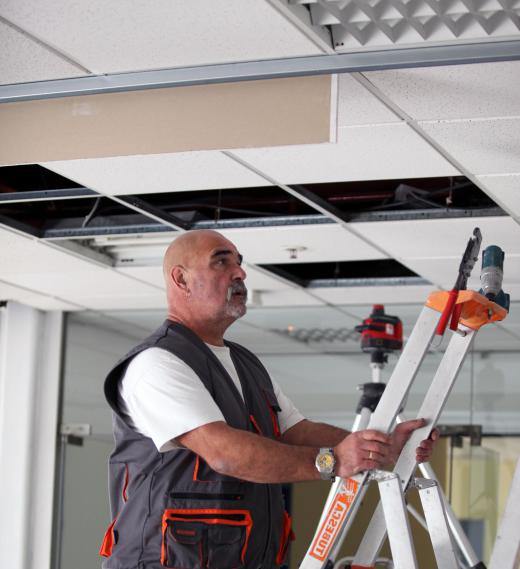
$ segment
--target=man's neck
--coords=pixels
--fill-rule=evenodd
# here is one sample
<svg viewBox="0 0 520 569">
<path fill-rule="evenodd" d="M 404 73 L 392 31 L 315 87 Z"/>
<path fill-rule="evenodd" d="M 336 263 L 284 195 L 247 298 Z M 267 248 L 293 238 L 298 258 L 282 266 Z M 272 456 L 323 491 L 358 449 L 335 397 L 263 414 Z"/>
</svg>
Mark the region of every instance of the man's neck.
<svg viewBox="0 0 520 569">
<path fill-rule="evenodd" d="M 197 322 L 190 319 L 186 319 L 169 311 L 168 315 L 168 319 L 181 324 L 187 327 L 199 337 L 204 342 L 213 346 L 224 346 L 224 333 L 227 327 L 217 326 L 212 323 L 204 322 Z"/>
</svg>

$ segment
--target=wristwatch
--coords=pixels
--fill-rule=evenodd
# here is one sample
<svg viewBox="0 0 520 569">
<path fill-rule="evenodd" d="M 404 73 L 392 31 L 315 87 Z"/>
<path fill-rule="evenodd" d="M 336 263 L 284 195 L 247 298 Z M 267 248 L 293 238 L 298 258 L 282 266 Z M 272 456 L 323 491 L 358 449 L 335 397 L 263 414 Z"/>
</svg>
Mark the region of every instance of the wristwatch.
<svg viewBox="0 0 520 569">
<path fill-rule="evenodd" d="M 333 450 L 333 448 L 321 448 L 316 458 L 315 464 L 318 471 L 320 475 L 323 480 L 327 480 L 334 481 L 335 476 L 334 469 L 336 461 Z"/>
</svg>

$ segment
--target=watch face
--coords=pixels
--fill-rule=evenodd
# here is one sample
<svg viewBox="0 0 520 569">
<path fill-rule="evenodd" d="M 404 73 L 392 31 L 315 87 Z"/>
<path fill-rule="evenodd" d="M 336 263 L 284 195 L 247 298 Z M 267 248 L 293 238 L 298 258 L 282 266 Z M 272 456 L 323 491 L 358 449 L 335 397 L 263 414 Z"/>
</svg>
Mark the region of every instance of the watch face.
<svg viewBox="0 0 520 569">
<path fill-rule="evenodd" d="M 332 454 L 328 453 L 321 453 L 317 456 L 316 463 L 319 470 L 328 471 L 332 471 L 335 462 Z"/>
</svg>

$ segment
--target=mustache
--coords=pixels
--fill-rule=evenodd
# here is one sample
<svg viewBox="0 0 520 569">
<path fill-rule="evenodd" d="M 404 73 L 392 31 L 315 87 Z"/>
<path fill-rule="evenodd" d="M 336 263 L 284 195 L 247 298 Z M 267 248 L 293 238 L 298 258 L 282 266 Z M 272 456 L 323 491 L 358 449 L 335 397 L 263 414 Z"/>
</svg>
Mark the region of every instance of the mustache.
<svg viewBox="0 0 520 569">
<path fill-rule="evenodd" d="M 227 293 L 227 300 L 229 301 L 231 298 L 233 294 L 241 294 L 245 296 L 247 298 L 248 291 L 245 285 L 242 280 L 236 280 L 238 281 L 233 281 L 228 288 Z"/>
</svg>

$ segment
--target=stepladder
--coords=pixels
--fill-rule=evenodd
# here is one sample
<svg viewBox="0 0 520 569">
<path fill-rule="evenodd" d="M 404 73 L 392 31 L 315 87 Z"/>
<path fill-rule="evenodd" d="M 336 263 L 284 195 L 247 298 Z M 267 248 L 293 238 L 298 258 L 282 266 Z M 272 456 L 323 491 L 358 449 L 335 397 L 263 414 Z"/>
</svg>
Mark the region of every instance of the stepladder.
<svg viewBox="0 0 520 569">
<path fill-rule="evenodd" d="M 373 568 L 388 530 L 394 565 L 397 569 L 413 569 L 417 567 L 412 545 L 403 519 L 394 520 L 404 502 L 403 493 L 409 486 L 416 468 L 415 451 L 421 440 L 427 438 L 436 424 L 466 356 L 479 329 L 486 324 L 504 319 L 508 311 L 475 291 L 460 291 L 457 300 L 460 316 L 459 325 L 453 333 L 438 367 L 429 386 L 417 416 L 426 419 L 425 426 L 413 432 L 403 449 L 392 473 L 363 472 L 346 479 L 337 479 L 331 489 L 315 535 L 301 564 L 300 569 L 319 569 L 333 567 L 339 539 L 344 539 L 353 523 L 371 480 L 378 481 L 382 499 L 374 514 L 352 563 L 352 568 L 366 569 Z M 368 420 L 368 428 L 387 433 L 391 431 L 408 395 L 409 391 L 432 341 L 441 314 L 448 300 L 448 292 L 437 292 L 430 295 L 402 352 L 377 407 Z M 435 553 L 441 552 L 436 564 L 443 569 L 457 569 L 452 538 L 445 530 L 447 526 L 446 513 L 442 498 L 435 483 L 431 481 L 415 482 L 420 495 Z M 485 567 L 477 564 L 473 567 Z"/>
</svg>

